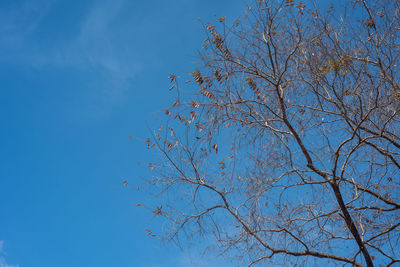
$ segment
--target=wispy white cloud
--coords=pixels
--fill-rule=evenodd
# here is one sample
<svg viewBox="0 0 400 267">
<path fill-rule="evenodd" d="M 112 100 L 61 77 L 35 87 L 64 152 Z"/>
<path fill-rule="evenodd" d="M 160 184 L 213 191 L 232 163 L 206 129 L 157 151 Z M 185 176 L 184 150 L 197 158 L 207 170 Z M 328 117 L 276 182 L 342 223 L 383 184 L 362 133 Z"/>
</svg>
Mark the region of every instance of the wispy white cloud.
<svg viewBox="0 0 400 267">
<path fill-rule="evenodd" d="M 8 264 L 3 257 L 0 257 L 0 267 L 19 267 L 19 265 L 16 265 Z"/>
<path fill-rule="evenodd" d="M 89 69 L 99 72 L 103 78 L 108 79 L 113 86 L 120 87 L 126 86 L 130 79 L 132 79 L 140 69 L 140 65 L 134 54 L 128 50 L 124 41 L 130 40 L 126 36 L 115 34 L 128 29 L 133 26 L 129 24 L 129 20 L 124 23 L 115 23 L 124 7 L 126 5 L 125 0 L 117 0 L 113 1 L 107 0 L 103 0 L 91 9 L 81 25 L 80 30 L 73 39 L 69 40 L 62 49 L 57 49 L 52 58 L 51 64 L 61 65 L 69 65 L 76 68 L 85 69 Z"/>
<path fill-rule="evenodd" d="M 28 1 L 18 4 L 14 3 L 6 7 L 0 8 L 0 44 L 4 47 L 18 49 L 23 47 L 25 42 L 27 41 L 30 35 L 34 33 L 43 17 L 49 10 L 51 6 L 51 0 L 39 0 L 34 2 Z M 3 52 L 1 56 L 5 56 Z"/>
<path fill-rule="evenodd" d="M 26 1 L 19 5 L 0 8 L 0 46 L 9 53 L 1 53 L 0 59 L 13 61 L 21 64 L 41 67 L 47 65 L 69 66 L 79 68 L 86 68 L 101 69 L 118 78 L 126 78 L 134 73 L 138 66 L 132 60 L 133 55 L 124 49 L 123 36 L 114 34 L 117 32 L 121 33 L 125 28 L 127 32 L 131 26 L 129 22 L 114 24 L 127 0 L 104 0 L 96 2 L 83 17 L 78 28 L 73 34 L 66 36 L 62 43 L 56 42 L 52 43 L 50 39 L 46 39 L 41 43 L 41 38 L 34 38 L 42 23 L 51 23 L 51 21 L 42 22 L 42 18 L 52 11 L 52 0 L 40 0 L 34 2 Z M 60 27 L 60 31 L 67 30 Z"/>
<path fill-rule="evenodd" d="M 40 38 L 44 34 L 43 27 L 48 30 L 48 24 L 53 22 L 46 18 L 54 12 L 57 3 L 52 0 L 40 0 L 33 2 L 26 0 L 23 4 L 4 7 L 0 11 L 0 61 L 41 71 L 46 70 L 69 69 L 85 77 L 81 85 L 83 90 L 82 97 L 91 98 L 86 100 L 78 100 L 86 105 L 94 105 L 89 108 L 91 113 L 106 112 L 115 104 L 123 100 L 127 89 L 131 85 L 132 81 L 142 67 L 133 48 L 134 37 L 130 36 L 132 25 L 129 17 L 120 18 L 121 13 L 129 2 L 125 0 L 107 0 L 95 1 L 91 6 L 85 7 L 86 12 L 75 22 L 77 27 L 60 28 L 59 31 L 73 31 L 66 34 L 57 34 L 57 40 L 48 37 L 51 32 L 47 34 L 47 38 Z"/>
<path fill-rule="evenodd" d="M 0 267 L 19 267 L 19 265 L 15 265 L 9 264 L 7 263 L 5 258 L 6 254 L 4 250 L 4 241 L 2 240 L 0 240 Z"/>
</svg>

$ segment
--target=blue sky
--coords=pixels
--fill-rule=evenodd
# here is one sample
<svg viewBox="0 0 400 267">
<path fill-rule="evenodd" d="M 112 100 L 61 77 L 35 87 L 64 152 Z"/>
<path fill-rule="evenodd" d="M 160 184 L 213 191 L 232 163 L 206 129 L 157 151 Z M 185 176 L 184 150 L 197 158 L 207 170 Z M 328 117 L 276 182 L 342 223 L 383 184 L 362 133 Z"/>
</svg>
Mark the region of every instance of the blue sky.
<svg viewBox="0 0 400 267">
<path fill-rule="evenodd" d="M 178 250 L 172 245 L 162 246 L 157 238 L 148 238 L 144 229 L 149 228 L 156 232 L 161 230 L 162 222 L 149 211 L 134 205 L 144 202 L 150 206 L 162 203 L 162 199 L 153 199 L 141 191 L 122 187 L 122 180 L 127 179 L 130 187 L 136 187 L 148 173 L 145 168 L 138 166 L 137 161 L 145 162 L 154 156 L 146 150 L 143 141 L 149 133 L 146 125 L 156 126 L 157 112 L 171 104 L 169 100 L 169 73 L 189 73 L 199 61 L 194 57 L 205 36 L 198 18 L 207 21 L 226 15 L 233 20 L 241 14 L 245 6 L 242 1 L 217 0 L 150 0 L 146 1 L 126 0 L 73 1 L 39 0 L 31 1 L 1 0 L 0 5 L 0 121 L 1 128 L 0 135 L 0 267 L 139 266 L 186 266 L 190 263 L 199 266 L 224 263 L 199 256 L 199 249 Z"/>
</svg>

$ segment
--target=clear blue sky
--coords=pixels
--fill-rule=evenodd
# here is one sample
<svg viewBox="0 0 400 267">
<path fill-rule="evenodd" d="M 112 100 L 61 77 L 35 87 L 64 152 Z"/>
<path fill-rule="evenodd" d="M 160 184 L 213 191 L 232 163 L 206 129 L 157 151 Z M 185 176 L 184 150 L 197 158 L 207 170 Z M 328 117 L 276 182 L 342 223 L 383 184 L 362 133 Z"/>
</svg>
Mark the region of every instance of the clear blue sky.
<svg viewBox="0 0 400 267">
<path fill-rule="evenodd" d="M 245 7 L 243 1 L 217 0 L 98 0 L 94 1 L 50 0 L 0 0 L 0 126 L 0 267 L 18 267 L 186 266 L 192 261 L 200 266 L 212 264 L 198 257 L 198 250 L 177 251 L 174 247 L 162 247 L 158 239 L 146 236 L 145 227 L 160 231 L 160 222 L 150 211 L 135 206 L 139 201 L 154 205 L 163 200 L 151 200 L 147 194 L 122 187 L 122 180 L 127 179 L 130 186 L 135 186 L 149 173 L 136 162 L 150 160 L 151 156 L 141 141 L 148 136 L 146 122 L 151 125 L 156 112 L 169 105 L 169 73 L 188 73 L 198 61 L 193 58 L 205 37 L 198 19 L 214 21 L 214 15 L 237 18 Z"/>
</svg>

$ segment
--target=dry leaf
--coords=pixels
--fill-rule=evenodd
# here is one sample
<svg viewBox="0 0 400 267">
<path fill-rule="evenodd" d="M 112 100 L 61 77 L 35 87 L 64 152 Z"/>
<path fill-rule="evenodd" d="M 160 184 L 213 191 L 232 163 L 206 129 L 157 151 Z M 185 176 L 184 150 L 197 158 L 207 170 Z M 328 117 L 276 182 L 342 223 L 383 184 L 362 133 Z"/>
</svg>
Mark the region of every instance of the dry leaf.
<svg viewBox="0 0 400 267">
<path fill-rule="evenodd" d="M 215 149 L 215 152 L 218 153 L 218 145 L 217 144 L 213 144 L 212 148 Z"/>
</svg>

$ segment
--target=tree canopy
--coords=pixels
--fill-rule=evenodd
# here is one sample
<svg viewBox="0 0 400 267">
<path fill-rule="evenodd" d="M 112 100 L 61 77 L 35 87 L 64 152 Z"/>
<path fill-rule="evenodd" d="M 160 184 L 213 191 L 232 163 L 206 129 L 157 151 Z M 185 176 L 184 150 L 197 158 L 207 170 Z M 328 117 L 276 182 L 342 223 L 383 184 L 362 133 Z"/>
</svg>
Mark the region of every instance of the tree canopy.
<svg viewBox="0 0 400 267">
<path fill-rule="evenodd" d="M 215 237 L 209 245 L 215 245 L 223 252 L 250 265 L 288 266 L 288 264 L 315 265 L 326 263 L 351 266 L 388 266 L 400 264 L 399 228 L 400 224 L 400 95 L 399 80 L 400 38 L 399 1 L 338 1 L 331 5 L 290 0 L 280 1 L 259 0 L 248 7 L 244 16 L 229 25 L 224 17 L 204 25 L 206 39 L 199 54 L 202 64 L 191 71 L 192 79 L 186 82 L 171 73 L 171 90 L 174 95 L 173 106 L 165 110 L 166 118 L 162 125 L 146 143 L 160 152 L 160 159 L 150 164 L 155 173 L 151 180 L 166 202 L 157 208 L 155 214 L 169 218 L 168 238 L 185 242 L 196 236 Z"/>
</svg>

